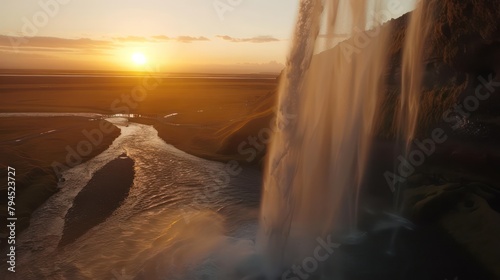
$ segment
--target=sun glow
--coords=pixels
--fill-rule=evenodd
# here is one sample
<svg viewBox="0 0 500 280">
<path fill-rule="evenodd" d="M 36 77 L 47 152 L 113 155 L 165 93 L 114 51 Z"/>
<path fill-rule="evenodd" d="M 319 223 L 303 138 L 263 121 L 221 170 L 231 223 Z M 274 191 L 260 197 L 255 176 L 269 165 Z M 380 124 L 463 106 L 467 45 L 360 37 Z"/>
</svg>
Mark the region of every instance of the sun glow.
<svg viewBox="0 0 500 280">
<path fill-rule="evenodd" d="M 147 58 L 143 53 L 137 52 L 132 54 L 131 58 L 134 63 L 134 64 L 139 65 L 145 65 L 147 62 Z"/>
</svg>

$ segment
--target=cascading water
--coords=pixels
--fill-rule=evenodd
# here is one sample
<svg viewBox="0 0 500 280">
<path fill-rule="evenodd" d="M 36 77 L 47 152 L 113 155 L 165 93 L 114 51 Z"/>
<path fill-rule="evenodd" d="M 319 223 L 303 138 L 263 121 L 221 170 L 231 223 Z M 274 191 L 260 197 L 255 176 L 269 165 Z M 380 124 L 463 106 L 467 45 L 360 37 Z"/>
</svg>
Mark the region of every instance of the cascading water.
<svg viewBox="0 0 500 280">
<path fill-rule="evenodd" d="M 273 140 L 265 176 L 263 203 L 261 218 L 262 232 L 259 243 L 269 258 L 266 262 L 272 267 L 281 268 L 305 257 L 311 252 L 317 237 L 323 237 L 334 231 L 353 229 L 355 222 L 356 199 L 370 145 L 374 117 L 382 88 L 381 79 L 386 61 L 385 48 L 388 31 L 379 29 L 371 31 L 377 33 L 359 54 L 348 56 L 339 47 L 321 54 L 309 64 L 320 25 L 322 1 L 302 1 L 298 25 L 295 34 L 295 42 L 287 69 L 286 80 L 280 89 L 279 102 L 278 131 Z M 350 4 L 351 17 L 341 18 L 343 4 L 338 1 L 326 1 L 324 8 L 328 21 L 326 29 L 327 37 L 333 40 L 340 20 L 350 20 L 352 35 L 355 29 L 366 29 L 367 5 L 360 2 Z M 296 114 L 297 118 L 284 127 L 282 119 L 291 114 Z"/>
<path fill-rule="evenodd" d="M 425 56 L 425 46 L 426 40 L 433 22 L 432 16 L 434 7 L 434 1 L 425 2 L 421 0 L 412 14 L 407 30 L 402 62 L 401 96 L 394 123 L 396 124 L 395 130 L 402 146 L 401 151 L 407 157 L 416 133 L 422 88 L 422 82 L 424 70 L 423 59 Z M 399 186 L 396 197 L 396 208 L 402 208 L 400 195 L 403 187 Z"/>
<path fill-rule="evenodd" d="M 260 218 L 261 228 L 258 238 L 258 248 L 265 257 L 267 276 L 272 279 L 285 269 L 311 255 L 319 237 L 331 241 L 331 236 L 346 235 L 351 236 L 356 230 L 359 188 L 364 175 L 379 105 L 384 91 L 385 71 L 387 60 L 388 39 L 391 31 L 389 27 L 379 28 L 383 22 L 371 22 L 367 16 L 384 12 L 383 2 L 328 0 L 302 0 L 292 48 L 284 78 L 280 87 L 278 104 L 277 129 L 270 147 L 268 162 L 265 172 L 263 199 Z M 404 52 L 403 79 L 403 92 L 400 104 L 400 121 L 397 126 L 405 145 L 412 139 L 416 126 L 422 69 L 421 65 L 424 40 L 429 29 L 418 27 L 426 20 L 428 10 L 418 10 L 412 19 Z M 326 46 L 331 46 L 336 40 L 335 35 L 347 27 L 348 36 L 364 31 L 363 42 L 353 38 L 334 48 L 312 57 L 314 48 L 318 46 L 317 36 L 321 27 L 326 31 Z M 322 15 L 326 21 L 326 26 L 321 26 Z"/>
<path fill-rule="evenodd" d="M 400 104 L 398 114 L 396 118 L 397 129 L 402 141 L 406 148 L 410 145 L 413 139 L 417 125 L 422 78 L 423 68 L 422 58 L 424 53 L 425 41 L 430 28 L 432 10 L 430 9 L 431 5 L 424 5 L 420 1 L 417 7 L 411 16 L 410 24 L 408 25 L 402 64 L 402 80 Z"/>
</svg>

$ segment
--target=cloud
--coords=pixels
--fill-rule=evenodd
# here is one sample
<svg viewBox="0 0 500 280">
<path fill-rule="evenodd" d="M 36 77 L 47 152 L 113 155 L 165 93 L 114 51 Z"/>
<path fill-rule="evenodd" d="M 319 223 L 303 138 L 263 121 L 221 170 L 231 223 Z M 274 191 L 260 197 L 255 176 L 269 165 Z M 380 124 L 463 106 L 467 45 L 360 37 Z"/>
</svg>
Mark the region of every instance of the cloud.
<svg viewBox="0 0 500 280">
<path fill-rule="evenodd" d="M 148 42 L 151 40 L 145 37 L 139 36 L 128 36 L 126 37 L 118 37 L 112 38 L 115 40 L 121 42 Z"/>
<path fill-rule="evenodd" d="M 186 36 L 186 35 L 173 38 L 169 37 L 165 35 L 157 35 L 153 36 L 147 37 L 136 36 L 118 37 L 112 38 L 117 41 L 126 43 L 127 42 L 157 42 L 175 40 L 178 42 L 185 43 L 190 43 L 196 41 L 209 41 L 209 39 L 205 37 L 201 36 L 200 37 Z"/>
<path fill-rule="evenodd" d="M 171 39 L 172 38 L 167 37 L 169 36 L 161 35 L 157 35 L 155 36 L 151 36 L 151 38 L 157 41 L 167 41 Z"/>
<path fill-rule="evenodd" d="M 53 37 L 44 37 L 40 36 L 36 37 L 26 37 L 14 36 L 0 35 L 0 47 L 10 47 L 16 49 L 21 47 L 26 48 L 47 48 L 70 49 L 74 48 L 79 49 L 85 48 L 86 49 L 106 49 L 113 48 L 113 43 L 109 41 L 89 39 L 87 38 L 73 39 Z"/>
<path fill-rule="evenodd" d="M 209 41 L 209 39 L 205 37 L 201 36 L 200 37 L 184 36 L 179 36 L 175 39 L 179 42 L 184 43 L 190 43 L 194 41 Z"/>
<path fill-rule="evenodd" d="M 118 37 L 112 38 L 116 41 L 123 42 L 121 43 L 136 42 L 163 42 L 173 40 L 183 43 L 190 43 L 196 41 L 209 41 L 209 39 L 205 37 L 201 36 L 200 37 L 186 36 L 186 35 L 173 38 L 169 37 L 165 35 L 157 35 L 153 36 L 147 37 L 136 36 Z"/>
<path fill-rule="evenodd" d="M 8 60 L 12 60 L 12 62 L 14 62 L 21 57 L 21 58 L 28 59 L 52 59 L 56 57 L 50 54 L 28 53 L 24 53 L 14 56 L 12 56 L 11 52 L 2 50 L 0 48 L 0 60 L 1 58 L 4 63 Z"/>
<path fill-rule="evenodd" d="M 70 38 L 52 37 L 38 36 L 30 37 L 18 36 L 0 35 L 0 49 L 7 51 L 52 51 L 72 52 L 78 50 L 93 51 L 114 49 L 119 47 L 121 43 L 145 43 L 149 42 L 154 43 L 164 42 L 172 40 L 182 43 L 190 43 L 196 41 L 209 41 L 209 39 L 205 37 L 180 36 L 173 38 L 163 35 L 157 35 L 148 37 L 140 36 L 133 36 L 115 37 L 105 40 L 101 40 L 86 38 L 80 38 L 74 39 Z"/>
<path fill-rule="evenodd" d="M 259 43 L 263 43 L 280 41 L 280 40 L 271 36 L 259 36 L 247 38 L 236 38 L 226 35 L 218 35 L 217 37 L 224 40 L 231 42 L 242 42 Z"/>
</svg>

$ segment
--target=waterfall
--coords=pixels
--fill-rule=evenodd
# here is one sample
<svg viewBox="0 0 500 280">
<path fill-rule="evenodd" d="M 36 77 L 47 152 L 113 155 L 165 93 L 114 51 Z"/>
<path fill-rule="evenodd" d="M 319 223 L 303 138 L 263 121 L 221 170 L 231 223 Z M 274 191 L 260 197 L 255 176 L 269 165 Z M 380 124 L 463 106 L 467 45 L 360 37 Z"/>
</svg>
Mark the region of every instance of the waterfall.
<svg viewBox="0 0 500 280">
<path fill-rule="evenodd" d="M 401 145 L 401 151 L 404 156 L 408 158 L 412 142 L 416 133 L 422 88 L 422 84 L 424 69 L 423 61 L 425 57 L 426 41 L 433 23 L 433 19 L 434 1 L 420 1 L 412 14 L 407 28 L 402 60 L 401 90 L 401 94 L 398 107 L 395 115 L 396 133 Z M 397 190 L 395 204 L 397 209 L 402 207 L 401 195 L 404 187 L 400 185 Z"/>
<path fill-rule="evenodd" d="M 378 117 L 378 109 L 384 96 L 390 27 L 380 27 L 388 18 L 375 20 L 369 15 L 387 15 L 386 1 L 312 0 L 301 0 L 299 8 L 299 14 L 290 54 L 279 91 L 276 129 L 269 149 L 264 181 L 263 199 L 260 218 L 261 230 L 257 238 L 257 246 L 265 258 L 267 276 L 272 279 L 284 270 L 312 255 L 319 239 L 328 240 L 333 236 L 350 235 L 356 233 L 358 198 Z M 398 112 L 400 119 L 397 130 L 404 145 L 408 145 L 414 135 L 418 114 L 418 103 L 423 69 L 421 65 L 424 43 L 428 30 L 418 28 L 429 15 L 424 11 L 419 11 L 412 17 L 403 58 L 402 95 Z M 349 39 L 331 48 L 339 42 L 339 34 Z M 327 50 L 312 56 L 321 46 Z"/>
</svg>

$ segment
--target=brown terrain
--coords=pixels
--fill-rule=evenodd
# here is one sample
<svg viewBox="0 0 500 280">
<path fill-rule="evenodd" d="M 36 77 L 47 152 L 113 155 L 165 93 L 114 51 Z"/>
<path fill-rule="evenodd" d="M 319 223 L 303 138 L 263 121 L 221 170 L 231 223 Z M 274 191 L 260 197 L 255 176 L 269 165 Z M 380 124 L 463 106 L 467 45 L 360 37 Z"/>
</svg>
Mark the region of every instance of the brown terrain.
<svg viewBox="0 0 500 280">
<path fill-rule="evenodd" d="M 478 77 L 499 81 L 500 39 L 498 1 L 478 0 L 461 4 L 451 0 L 433 0 L 440 7 L 435 14 L 436 24 L 428 43 L 424 89 L 422 94 L 420 119 L 417 138 L 428 138 L 433 128 L 442 127 L 451 138 L 424 164 L 406 184 L 404 212 L 416 222 L 442 234 L 446 240 L 456 245 L 467 259 L 477 263 L 495 279 L 500 278 L 499 253 L 500 218 L 498 172 L 500 166 L 499 133 L 500 93 L 493 91 L 491 97 L 465 119 L 458 129 L 452 129 L 442 118 L 444 112 L 465 100 L 481 83 Z M 265 153 L 266 131 L 271 128 L 278 80 L 276 76 L 219 77 L 163 78 L 160 85 L 149 91 L 142 102 L 128 102 L 123 99 L 131 95 L 135 86 L 143 83 L 146 72 L 129 77 L 114 77 L 103 75 L 80 77 L 59 76 L 49 77 L 15 76 L 0 76 L 0 112 L 92 112 L 108 115 L 119 114 L 138 114 L 130 117 L 132 121 L 153 125 L 162 139 L 180 149 L 197 156 L 222 161 L 233 159 L 250 164 L 260 164 Z M 26 227 L 30 213 L 56 190 L 57 177 L 50 166 L 55 161 L 65 162 L 66 146 L 74 147 L 83 139 L 82 130 L 96 128 L 100 122 L 74 117 L 38 118 L 2 118 L 0 148 L 2 155 L 1 165 L 3 169 L 9 166 L 16 168 L 18 214 Z M 400 57 L 409 15 L 404 15 L 384 27 L 393 29 L 393 34 L 387 78 L 388 86 L 381 109 L 377 139 L 371 164 L 373 176 L 368 194 L 391 196 L 381 173 L 392 165 L 397 156 L 389 142 L 394 140 L 394 109 L 398 104 L 401 63 Z M 109 134 L 87 159 L 103 151 L 117 135 L 117 131 Z M 6 181 L 6 170 L 2 171 L 2 180 Z M 4 210 L 6 201 L 2 201 L 0 207 Z M 20 144 L 14 140 L 24 138 Z M 327 52 L 340 51 L 336 48 Z M 57 131 L 39 135 L 52 130 Z"/>
<path fill-rule="evenodd" d="M 233 130 L 241 130 L 241 123 L 248 119 L 257 118 L 272 107 L 274 96 L 273 92 L 277 85 L 276 75 L 218 76 L 199 77 L 186 75 L 179 77 L 162 77 L 157 79 L 161 84 L 155 88 L 147 91 L 147 96 L 139 101 L 131 98 L 134 88 L 149 76 L 144 73 L 62 73 L 50 71 L 35 71 L 3 70 L 0 76 L 0 95 L 3 101 L 0 105 L 0 113 L 40 112 L 45 113 L 98 113 L 106 116 L 118 114 L 136 114 L 130 120 L 154 125 L 163 139 L 188 153 L 215 160 L 242 159 L 235 151 L 225 148 L 227 139 Z M 119 130 L 108 122 L 99 118 L 71 117 L 16 117 L 1 117 L 0 126 L 1 179 L 6 183 L 8 166 L 16 169 L 16 215 L 19 220 L 17 230 L 22 230 L 28 226 L 31 213 L 56 191 L 61 171 L 92 158 L 105 150 L 119 134 Z M 90 153 L 75 159 L 74 155 L 82 141 L 89 141 L 88 133 L 95 130 L 104 131 L 102 140 L 92 146 Z M 7 184 L 0 189 L 2 199 L 0 203 L 2 217 L 6 218 Z M 108 185 L 114 174 L 108 174 L 107 179 L 95 179 L 93 185 Z M 256 164 L 264 154 L 264 150 L 256 150 L 256 159 L 249 163 Z M 245 134 L 258 136 L 259 127 L 254 127 Z M 117 187 L 123 190 L 131 186 L 125 186 Z M 109 170 L 117 170 L 112 165 Z"/>
</svg>

